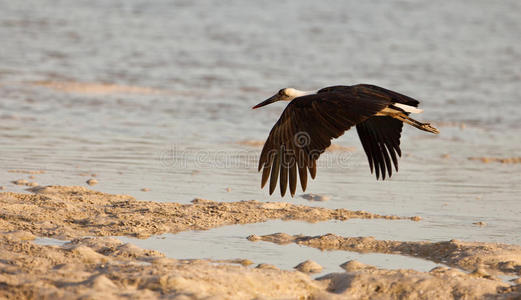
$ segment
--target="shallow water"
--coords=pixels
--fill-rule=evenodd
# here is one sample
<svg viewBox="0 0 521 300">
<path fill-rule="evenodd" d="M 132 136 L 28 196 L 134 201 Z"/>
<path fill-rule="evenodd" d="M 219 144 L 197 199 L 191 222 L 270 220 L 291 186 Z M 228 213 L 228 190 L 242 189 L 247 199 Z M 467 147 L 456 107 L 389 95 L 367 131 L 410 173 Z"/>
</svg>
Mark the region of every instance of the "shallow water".
<svg viewBox="0 0 521 300">
<path fill-rule="evenodd" d="M 282 221 L 276 220 L 263 223 L 228 226 L 205 231 L 190 231 L 177 234 L 166 234 L 144 240 L 126 237 L 116 237 L 120 240 L 159 251 L 170 257 L 181 258 L 231 259 L 244 258 L 252 260 L 255 266 L 261 263 L 268 263 L 283 269 L 290 270 L 300 263 L 310 258 L 322 266 L 324 270 L 316 276 L 334 272 L 340 272 L 344 270 L 339 265 L 350 260 L 355 260 L 382 268 L 397 269 L 409 268 L 421 271 L 428 271 L 435 267 L 443 265 L 426 260 L 409 256 L 374 253 L 360 253 L 348 251 L 325 251 L 295 244 L 279 245 L 263 241 L 253 242 L 249 241 L 244 237 L 252 234 L 261 235 L 270 234 L 283 227 L 285 233 L 294 234 L 319 235 L 323 226 L 295 221 Z M 340 222 L 326 222 L 330 232 L 340 235 L 351 236 L 358 230 L 352 226 L 346 226 Z M 220 251 L 215 251 L 215 245 L 220 245 Z"/>
<path fill-rule="evenodd" d="M 34 244 L 35 243 L 42 246 L 62 246 L 70 241 L 56 239 L 52 238 L 44 237 L 38 237 L 33 240 Z"/>
<path fill-rule="evenodd" d="M 169 257 L 180 259 L 186 259 L 196 258 L 218 260 L 248 259 L 254 256 L 253 267 L 262 263 L 268 263 L 282 269 L 291 270 L 298 264 L 310 258 L 320 264 L 323 268 L 322 272 L 313 275 L 318 276 L 333 272 L 343 272 L 339 265 L 350 260 L 355 260 L 382 268 L 397 269 L 409 268 L 421 271 L 428 271 L 435 267 L 444 265 L 424 259 L 401 255 L 373 253 L 360 253 L 348 251 L 325 251 L 295 244 L 279 245 L 267 242 L 250 242 L 244 237 L 250 234 L 262 235 L 272 233 L 274 228 L 284 226 L 289 234 L 297 234 L 301 233 L 312 234 L 319 228 L 308 223 L 295 221 L 271 221 L 264 223 L 227 226 L 205 231 L 189 231 L 176 234 L 165 234 L 145 239 L 140 239 L 123 236 L 114 237 L 126 243 L 131 243 L 140 247 L 159 251 Z M 39 245 L 50 246 L 63 246 L 67 241 L 44 237 L 35 239 L 34 242 Z M 333 231 L 338 234 L 350 234 L 353 230 L 343 230 L 337 226 Z M 218 244 L 221 251 L 215 251 Z"/>
<path fill-rule="evenodd" d="M 83 185 L 93 172 L 100 183 L 93 188 L 106 192 L 130 194 L 142 200 L 188 202 L 197 196 L 219 201 L 249 200 L 278 201 L 406 216 L 419 215 L 424 219 L 420 222 L 357 220 L 311 224 L 295 223 L 295 228 L 275 222 L 215 229 L 204 233 L 190 232 L 142 243 L 154 243 L 213 246 L 214 258 L 228 258 L 229 245 L 221 235 L 241 239 L 261 229 L 268 233 L 300 229 L 302 233 L 322 234 L 332 232 L 389 239 L 436 241 L 454 239 L 504 242 L 521 245 L 521 164 L 481 163 L 468 157 L 521 157 L 521 114 L 517 111 L 521 100 L 521 50 L 519 42 L 521 4 L 517 1 L 370 1 L 331 1 L 326 5 L 313 1 L 252 2 L 236 1 L 215 2 L 121 1 L 0 1 L 0 53 L 0 183 L 8 191 L 21 191 L 25 189 L 9 182 L 30 175 L 7 170 L 42 170 L 46 173 L 33 175 L 39 184 Z M 307 90 L 335 84 L 352 84 L 360 82 L 375 83 L 421 99 L 425 113 L 418 118 L 438 123 L 442 133 L 436 137 L 407 127 L 403 132 L 400 171 L 389 181 L 375 182 L 355 132 L 348 132 L 337 143 L 357 148 L 353 153 L 329 153 L 321 157 L 317 179 L 308 184 L 308 192 L 332 196 L 329 202 L 309 202 L 301 198 L 270 196 L 259 188 L 260 175 L 255 171 L 259 148 L 237 144 L 245 140 L 264 140 L 285 105 L 280 103 L 253 112 L 250 107 L 287 85 Z M 251 261 L 275 263 L 273 255 L 249 250 Z M 344 262 L 309 250 L 304 254 L 330 265 Z M 259 243 L 254 246 L 291 254 L 295 247 Z M 471 224 L 480 220 L 489 225 L 482 227 Z M 191 252 L 195 259 L 205 253 Z"/>
</svg>

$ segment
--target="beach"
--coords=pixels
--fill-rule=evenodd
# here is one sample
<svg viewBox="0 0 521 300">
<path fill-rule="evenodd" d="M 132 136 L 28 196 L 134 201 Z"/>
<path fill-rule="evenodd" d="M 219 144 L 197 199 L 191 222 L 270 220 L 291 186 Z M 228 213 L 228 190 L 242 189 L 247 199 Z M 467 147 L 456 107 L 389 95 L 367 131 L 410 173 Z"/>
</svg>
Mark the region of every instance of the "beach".
<svg viewBox="0 0 521 300">
<path fill-rule="evenodd" d="M 0 277 L 3 287 L 1 295 L 6 298 L 36 298 L 40 299 L 61 298 L 95 299 L 101 297 L 112 299 L 129 298 L 154 298 L 197 299 L 211 297 L 217 299 L 272 298 L 340 299 L 345 297 L 428 298 L 476 298 L 513 299 L 521 296 L 521 246 L 490 243 L 451 241 L 434 243 L 422 242 L 378 241 L 371 237 L 342 237 L 331 235 L 308 237 L 277 233 L 260 237 L 252 235 L 246 238 L 252 242 L 265 241 L 282 244 L 294 243 L 327 251 L 334 249 L 367 253 L 372 252 L 414 256 L 444 264 L 425 273 L 404 267 L 396 270 L 384 269 L 351 260 L 342 265 L 346 272 L 336 272 L 313 278 L 313 270 L 282 270 L 265 262 L 255 262 L 243 257 L 232 260 L 186 259 L 169 258 L 157 251 L 145 249 L 118 240 L 117 236 L 136 236 L 142 238 L 165 232 L 175 233 L 192 229 L 204 230 L 224 225 L 263 221 L 274 218 L 315 222 L 334 218 L 346 222 L 353 218 L 399 220 L 399 216 L 384 216 L 363 212 L 323 209 L 280 202 L 261 203 L 256 201 L 221 203 L 195 198 L 193 204 L 163 203 L 139 201 L 129 196 L 100 193 L 83 187 L 48 186 L 32 189 L 32 194 L 0 193 L 2 219 L 0 219 L 2 270 Z M 64 242 L 58 245 L 48 245 L 42 238 L 60 239 Z M 410 216 L 410 227 L 422 220 Z"/>
</svg>

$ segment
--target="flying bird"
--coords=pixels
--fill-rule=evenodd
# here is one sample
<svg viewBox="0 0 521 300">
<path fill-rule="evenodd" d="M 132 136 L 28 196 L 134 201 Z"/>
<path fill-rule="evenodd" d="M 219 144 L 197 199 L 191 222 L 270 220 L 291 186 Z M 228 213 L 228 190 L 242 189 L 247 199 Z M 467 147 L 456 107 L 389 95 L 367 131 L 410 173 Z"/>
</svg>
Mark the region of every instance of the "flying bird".
<svg viewBox="0 0 521 300">
<path fill-rule="evenodd" d="M 440 132 L 428 123 L 421 123 L 408 116 L 412 113 L 419 113 L 423 111 L 417 108 L 419 101 L 399 93 L 378 86 L 366 84 L 360 84 L 351 86 L 336 86 L 326 87 L 316 91 L 302 91 L 292 88 L 281 89 L 278 93 L 253 107 L 255 109 L 279 101 L 290 101 L 271 131 L 263 147 L 258 164 L 258 171 L 262 170 L 261 187 L 262 189 L 270 178 L 269 190 L 270 196 L 274 191 L 279 180 L 280 182 L 280 194 L 284 197 L 289 181 L 289 188 L 292 198 L 296 190 L 298 173 L 302 190 L 306 191 L 308 171 L 313 180 L 317 171 L 316 160 L 331 144 L 331 140 L 340 136 L 346 131 L 355 126 L 368 159 L 370 170 L 376 174 L 376 179 L 385 180 L 387 174 L 391 178 L 393 166 L 398 172 L 398 161 L 397 156 L 401 158 L 400 141 L 403 122 L 427 132 L 436 134 Z"/>
</svg>

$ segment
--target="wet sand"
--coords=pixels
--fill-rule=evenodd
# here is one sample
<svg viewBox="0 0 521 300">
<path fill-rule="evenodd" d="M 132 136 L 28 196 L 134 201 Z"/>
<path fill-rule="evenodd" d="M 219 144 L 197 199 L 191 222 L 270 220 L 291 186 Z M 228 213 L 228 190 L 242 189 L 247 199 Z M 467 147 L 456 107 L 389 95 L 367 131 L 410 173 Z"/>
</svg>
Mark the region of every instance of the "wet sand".
<svg viewBox="0 0 521 300">
<path fill-rule="evenodd" d="M 33 85 L 47 87 L 59 91 L 71 93 L 90 94 L 137 94 L 158 94 L 165 93 L 165 91 L 155 89 L 146 87 L 130 86 L 126 86 L 113 84 L 103 83 L 89 83 L 75 82 L 67 81 L 69 82 L 47 81 L 37 81 L 32 83 Z"/>
<path fill-rule="evenodd" d="M 506 164 L 514 164 L 521 163 L 521 157 L 510 157 L 506 158 L 494 157 L 469 157 L 468 160 L 480 161 L 484 163 L 496 162 Z"/>
<path fill-rule="evenodd" d="M 517 246 L 491 243 L 449 241 L 439 243 L 390 241 L 376 240 L 372 237 L 308 236 L 293 236 L 279 233 L 260 237 L 250 235 L 249 240 L 261 240 L 279 243 L 296 243 L 325 250 L 342 250 L 410 255 L 444 263 L 451 267 L 439 267 L 425 273 L 405 268 L 397 270 L 382 269 L 352 261 L 343 265 L 345 273 L 331 273 L 315 279 L 307 273 L 290 270 L 281 270 L 264 262 L 251 262 L 240 258 L 234 261 L 186 260 L 179 258 L 167 258 L 157 251 L 143 249 L 110 237 L 119 235 L 141 237 L 168 232 L 173 233 L 194 229 L 208 229 L 224 225 L 263 222 L 270 219 L 297 220 L 315 222 L 333 219 L 346 221 L 352 218 L 387 219 L 389 223 L 397 219 L 419 220 L 418 217 L 387 216 L 341 209 L 329 209 L 275 202 L 244 201 L 224 203 L 195 198 L 192 204 L 164 203 L 137 200 L 130 196 L 101 193 L 82 187 L 49 186 L 32 188 L 30 194 L 6 192 L 0 193 L 0 251 L 1 263 L 0 284 L 2 288 L 0 298 L 97 298 L 102 296 L 108 299 L 131 298 L 162 298 L 195 299 L 210 297 L 219 299 L 278 298 L 299 298 L 330 299 L 351 297 L 358 298 L 411 298 L 430 299 L 473 298 L 512 299 L 521 296 L 521 279 L 508 282 L 500 279 L 502 274 L 515 278 L 521 276 L 521 247 Z M 34 242 L 35 237 L 51 237 L 70 241 L 60 246 L 41 245 Z M 310 272 L 320 267 L 307 261 L 300 269 Z"/>
<path fill-rule="evenodd" d="M 263 222 L 271 219 L 296 220 L 315 222 L 330 220 L 348 220 L 352 218 L 380 219 L 397 220 L 402 219 L 419 220 L 419 216 L 405 217 L 374 214 L 362 211 L 351 211 L 344 209 L 331 209 L 298 205 L 281 202 L 242 201 L 238 202 L 215 202 L 210 200 L 195 198 L 190 205 L 175 203 L 163 203 L 148 201 L 139 201 L 130 196 L 101 193 L 83 187 L 48 186 L 32 188 L 33 194 L 3 192 L 0 197 L 2 217 L 0 227 L 6 230 L 25 229 L 39 236 L 67 239 L 85 236 L 109 236 L 122 235 L 143 238 L 164 233 L 173 233 L 189 230 L 205 230 L 225 225 Z M 52 221 L 48 220 L 50 215 L 53 215 Z"/>
</svg>

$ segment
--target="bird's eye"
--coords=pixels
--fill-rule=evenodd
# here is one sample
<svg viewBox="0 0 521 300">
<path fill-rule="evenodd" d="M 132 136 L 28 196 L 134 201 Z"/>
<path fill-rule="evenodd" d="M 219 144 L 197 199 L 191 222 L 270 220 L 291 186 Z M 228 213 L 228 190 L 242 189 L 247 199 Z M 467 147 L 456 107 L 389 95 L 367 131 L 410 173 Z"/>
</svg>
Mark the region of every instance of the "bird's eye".
<svg viewBox="0 0 521 300">
<path fill-rule="evenodd" d="M 280 89 L 282 90 L 279 90 L 278 94 L 281 95 L 285 95 L 284 89 Z"/>
</svg>

